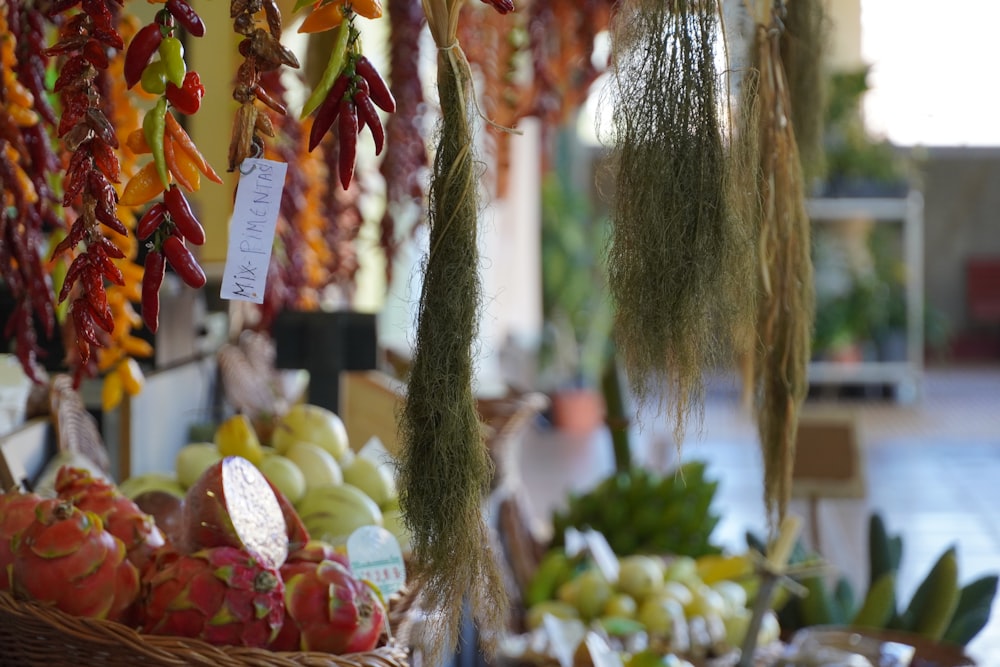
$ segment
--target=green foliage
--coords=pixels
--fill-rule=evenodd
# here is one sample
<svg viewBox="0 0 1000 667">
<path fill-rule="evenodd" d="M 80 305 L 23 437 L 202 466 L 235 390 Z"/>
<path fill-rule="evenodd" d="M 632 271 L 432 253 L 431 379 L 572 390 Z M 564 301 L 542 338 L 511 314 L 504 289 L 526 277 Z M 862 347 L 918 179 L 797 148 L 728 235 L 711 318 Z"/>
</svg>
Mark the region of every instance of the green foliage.
<svg viewBox="0 0 1000 667">
<path fill-rule="evenodd" d="M 545 328 L 540 354 L 540 364 L 544 383 L 553 387 L 575 385 L 598 386 L 603 369 L 610 355 L 610 339 L 612 324 L 612 307 L 608 296 L 602 254 L 607 242 L 608 222 L 594 214 L 585 192 L 574 189 L 568 178 L 557 172 L 547 175 L 542 184 L 541 244 L 542 250 L 542 303 Z"/>
</svg>

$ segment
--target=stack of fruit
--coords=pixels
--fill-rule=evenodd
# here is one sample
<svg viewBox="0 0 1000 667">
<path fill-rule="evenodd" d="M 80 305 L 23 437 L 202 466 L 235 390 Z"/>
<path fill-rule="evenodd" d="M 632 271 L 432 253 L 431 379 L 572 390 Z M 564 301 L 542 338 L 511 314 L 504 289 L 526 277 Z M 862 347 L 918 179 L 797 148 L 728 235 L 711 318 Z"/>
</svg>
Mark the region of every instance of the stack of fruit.
<svg viewBox="0 0 1000 667">
<path fill-rule="evenodd" d="M 571 558 L 561 549 L 549 549 L 528 588 L 526 623 L 528 629 L 536 632 L 544 628 L 544 619 L 548 615 L 565 620 L 576 620 L 609 639 L 620 648 L 627 663 L 638 654 L 702 659 L 730 654 L 743 643 L 750 621 L 748 597 L 756 585 L 750 555 L 712 555 L 697 559 L 685 556 L 666 558 L 635 554 L 618 558 L 618 577 L 613 581 L 587 556 Z M 765 616 L 758 640 L 760 646 L 778 640 L 779 628 L 776 616 L 770 612 Z"/>
<path fill-rule="evenodd" d="M 376 587 L 351 575 L 346 559 L 329 544 L 312 540 L 290 503 L 246 458 L 227 456 L 209 466 L 184 492 L 183 509 L 169 538 L 121 490 L 81 469 L 62 467 L 56 481 L 56 499 L 12 491 L 0 496 L 0 590 L 75 615 L 126 623 L 144 633 L 201 639 L 210 643 L 287 651 L 362 652 L 374 649 L 386 630 L 386 609 Z"/>
<path fill-rule="evenodd" d="M 246 415 L 238 414 L 227 419 L 215 430 L 213 442 L 189 443 L 178 452 L 175 475 L 154 473 L 133 477 L 122 484 L 124 491 L 166 525 L 173 525 L 183 494 L 205 470 L 225 456 L 239 456 L 251 462 L 293 505 L 310 534 L 334 545 L 341 545 L 359 526 L 374 525 L 385 527 L 399 540 L 404 554 L 409 551 L 409 536 L 402 522 L 392 468 L 381 457 L 355 454 L 350 446 L 345 426 L 337 414 L 320 406 L 300 402 L 293 406 L 276 420 L 268 442 L 263 442 Z"/>
</svg>

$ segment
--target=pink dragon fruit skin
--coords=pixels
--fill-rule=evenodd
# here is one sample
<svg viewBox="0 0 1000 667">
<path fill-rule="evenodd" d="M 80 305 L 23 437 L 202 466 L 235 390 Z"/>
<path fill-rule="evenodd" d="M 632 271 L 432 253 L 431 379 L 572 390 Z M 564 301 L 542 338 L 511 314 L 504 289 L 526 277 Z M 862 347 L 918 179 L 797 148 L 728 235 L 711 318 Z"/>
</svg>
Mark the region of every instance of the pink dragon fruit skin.
<svg viewBox="0 0 1000 667">
<path fill-rule="evenodd" d="M 21 493 L 16 491 L 10 491 L 0 495 L 0 591 L 10 591 L 10 569 L 13 558 L 11 544 L 35 519 L 35 507 L 43 499 L 36 494 Z"/>
<path fill-rule="evenodd" d="M 180 636 L 201 639 L 213 644 L 262 648 L 267 646 L 279 632 L 284 619 L 283 586 L 278 572 L 265 566 L 252 556 L 234 547 L 223 546 L 204 549 L 189 555 L 175 554 L 169 557 L 162 568 L 148 579 L 142 607 L 141 631 L 151 634 Z"/>
<path fill-rule="evenodd" d="M 355 578 L 346 567 L 335 561 L 326 560 L 318 563 L 299 561 L 288 563 L 280 570 L 285 581 L 284 597 L 286 618 L 281 631 L 272 643 L 271 648 L 278 651 L 318 651 L 341 654 L 369 651 L 375 648 L 385 629 L 387 620 L 385 609 L 375 592 L 368 584 Z"/>
<path fill-rule="evenodd" d="M 71 502 L 80 509 L 92 512 L 100 516 L 107 530 L 124 543 L 129 558 L 136 566 L 141 568 L 154 550 L 164 545 L 165 541 L 163 534 L 156 525 L 153 517 L 141 511 L 134 502 L 106 481 L 93 477 L 89 471 L 64 465 L 57 473 L 55 488 L 58 497 Z"/>
<path fill-rule="evenodd" d="M 34 521 L 12 543 L 14 555 L 11 567 L 11 586 L 15 595 L 57 608 L 69 614 L 118 621 L 127 620 L 139 591 L 138 570 L 126 558 L 124 544 L 104 528 L 99 517 L 58 499 L 46 499 L 36 504 Z"/>
</svg>

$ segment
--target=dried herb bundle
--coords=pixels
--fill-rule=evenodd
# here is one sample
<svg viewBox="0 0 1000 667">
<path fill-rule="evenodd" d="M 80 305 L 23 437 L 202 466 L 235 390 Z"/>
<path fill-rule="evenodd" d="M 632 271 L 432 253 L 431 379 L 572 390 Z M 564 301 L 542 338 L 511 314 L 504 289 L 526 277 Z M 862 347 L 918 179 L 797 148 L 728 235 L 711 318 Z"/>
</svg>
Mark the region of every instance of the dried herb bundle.
<svg viewBox="0 0 1000 667">
<path fill-rule="evenodd" d="M 611 165 L 615 175 L 611 243 L 608 256 L 609 286 L 616 305 L 616 341 L 633 390 L 641 404 L 655 402 L 673 414 L 676 445 L 682 444 L 689 415 L 701 416 L 705 371 L 725 361 L 735 332 L 752 331 L 753 254 L 751 228 L 741 222 L 730 202 L 729 157 L 725 146 L 719 81 L 714 52 L 719 21 L 716 4 L 695 0 L 624 0 L 613 21 Z"/>
<path fill-rule="evenodd" d="M 759 146 L 758 190 L 760 194 L 758 255 L 760 294 L 758 303 L 757 332 L 759 342 L 754 367 L 757 424 L 763 456 L 765 501 L 770 526 L 774 532 L 784 516 L 790 495 L 791 475 L 800 408 L 808 389 L 807 366 L 810 355 L 814 302 L 809 220 L 806 212 L 802 170 L 791 117 L 789 90 L 780 52 L 780 22 L 769 2 L 756 15 L 757 26 L 753 50 L 753 70 L 744 81 L 745 95 L 743 125 L 756 128 Z"/>
<path fill-rule="evenodd" d="M 506 623 L 508 600 L 495 553 L 491 550 L 481 505 L 491 481 L 492 465 L 485 444 L 472 388 L 473 370 L 472 347 L 477 329 L 481 297 L 477 243 L 479 200 L 472 131 L 474 113 L 469 66 L 456 41 L 455 31 L 461 0 L 423 0 L 429 26 L 438 46 L 438 87 L 442 117 L 440 124 L 429 194 L 430 250 L 425 262 L 412 367 L 400 426 L 403 446 L 399 467 L 400 501 L 412 538 L 415 573 L 428 608 L 436 611 L 421 642 L 428 664 L 442 664 L 443 651 L 456 645 L 463 606 L 466 600 L 486 642 L 491 641 Z"/>
<path fill-rule="evenodd" d="M 824 115 L 826 104 L 826 79 L 824 70 L 827 33 L 827 19 L 822 0 L 796 0 L 787 4 L 783 20 L 784 29 L 780 41 L 781 61 L 785 69 L 788 86 L 792 122 L 806 183 L 823 175 L 824 167 L 823 145 Z"/>
</svg>

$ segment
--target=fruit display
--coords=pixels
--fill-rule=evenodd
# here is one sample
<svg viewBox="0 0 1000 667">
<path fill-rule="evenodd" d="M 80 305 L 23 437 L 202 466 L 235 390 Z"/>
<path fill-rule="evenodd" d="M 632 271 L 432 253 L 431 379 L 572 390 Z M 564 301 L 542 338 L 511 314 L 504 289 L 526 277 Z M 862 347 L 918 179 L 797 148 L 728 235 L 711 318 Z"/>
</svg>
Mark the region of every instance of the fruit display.
<svg viewBox="0 0 1000 667">
<path fill-rule="evenodd" d="M 671 664 L 653 661 L 668 657 L 699 660 L 732 654 L 742 643 L 750 623 L 750 594 L 756 585 L 753 563 L 749 554 L 720 556 L 710 555 L 698 559 L 687 556 L 661 557 L 642 554 L 625 555 L 617 558 L 617 578 L 610 578 L 595 560 L 584 554 L 570 558 L 562 548 L 552 548 L 547 551 L 525 593 L 525 626 L 531 633 L 545 632 L 553 618 L 599 634 L 618 651 L 626 664 Z M 768 611 L 758 635 L 758 645 L 764 646 L 779 640 L 779 626 L 776 614 Z M 721 578 L 731 572 L 733 578 Z"/>
<path fill-rule="evenodd" d="M 162 515 L 161 523 L 170 524 L 177 522 L 176 514 L 184 511 L 187 503 L 183 498 L 205 474 L 227 456 L 235 456 L 247 461 L 266 479 L 279 502 L 287 524 L 301 525 L 297 538 L 290 530 L 290 540 L 301 542 L 301 532 L 340 546 L 355 529 L 367 525 L 383 526 L 400 542 L 404 554 L 409 552 L 409 534 L 401 519 L 393 469 L 380 454 L 355 453 L 351 447 L 343 421 L 335 412 L 316 405 L 299 402 L 275 419 L 267 438 L 256 431 L 252 421 L 240 413 L 224 420 L 215 428 L 210 441 L 186 443 L 177 453 L 175 473 L 156 472 L 139 475 L 125 480 L 121 488 L 133 499 L 152 491 L 167 493 L 182 499 L 178 506 L 163 498 L 147 498 Z M 210 502 L 219 511 L 231 513 L 240 509 L 219 507 L 222 497 L 216 494 L 220 481 L 216 480 L 214 487 L 197 494 L 200 503 Z M 265 510 L 256 506 L 246 510 L 261 511 L 263 516 L 274 516 L 274 506 Z M 204 546 L 240 545 L 224 541 Z M 204 515 L 204 508 L 195 508 L 195 514 Z"/>
<path fill-rule="evenodd" d="M 706 463 L 692 460 L 662 474 L 640 467 L 614 473 L 583 494 L 570 496 L 565 510 L 557 511 L 553 517 L 553 544 L 562 545 L 566 528 L 592 528 L 605 536 L 615 553 L 622 555 L 640 553 L 685 555 L 695 557 L 720 551 L 719 547 L 712 543 L 711 536 L 720 519 L 711 506 L 719 483 L 706 477 Z"/>
<path fill-rule="evenodd" d="M 65 466 L 57 472 L 55 499 L 13 490 L 0 496 L 0 591 L 71 614 L 127 624 L 141 633 L 199 639 L 212 644 L 282 651 L 313 651 L 347 653 L 372 651 L 386 636 L 389 616 L 377 586 L 352 574 L 347 556 L 334 545 L 312 537 L 292 503 L 248 458 L 224 455 L 212 464 L 185 490 L 182 498 L 156 487 L 157 482 L 177 483 L 168 476 L 151 476 L 128 487 L 137 494 L 133 501 L 120 488 L 81 469 Z M 173 528 L 161 530 L 152 516 L 139 508 L 139 499 L 156 497 L 160 503 L 174 499 L 183 509 L 171 515 Z M 374 501 L 357 489 L 349 487 L 377 510 Z"/>
</svg>

